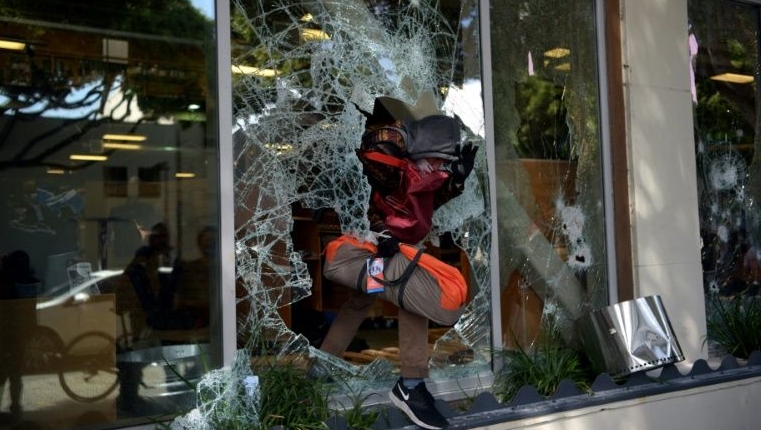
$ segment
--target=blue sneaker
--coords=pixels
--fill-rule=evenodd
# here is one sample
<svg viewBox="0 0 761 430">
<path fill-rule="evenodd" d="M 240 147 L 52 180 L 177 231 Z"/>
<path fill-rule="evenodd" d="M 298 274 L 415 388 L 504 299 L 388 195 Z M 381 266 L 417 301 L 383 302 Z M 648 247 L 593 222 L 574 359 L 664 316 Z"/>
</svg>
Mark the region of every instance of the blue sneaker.
<svg viewBox="0 0 761 430">
<path fill-rule="evenodd" d="M 435 407 L 435 400 L 426 387 L 424 382 L 420 382 L 414 389 L 409 389 L 405 387 L 401 377 L 389 393 L 390 400 L 403 412 L 407 415 L 410 420 L 419 426 L 428 429 L 434 430 L 446 428 L 450 424 L 446 419 Z"/>
</svg>

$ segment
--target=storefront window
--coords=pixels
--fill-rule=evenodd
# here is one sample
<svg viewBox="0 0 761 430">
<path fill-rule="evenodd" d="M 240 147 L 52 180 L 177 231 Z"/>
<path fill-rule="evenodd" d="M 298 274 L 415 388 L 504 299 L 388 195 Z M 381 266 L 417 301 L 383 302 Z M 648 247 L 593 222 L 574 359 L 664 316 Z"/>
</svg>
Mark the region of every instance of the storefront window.
<svg viewBox="0 0 761 430">
<path fill-rule="evenodd" d="M 361 379 L 366 390 L 377 382 L 388 388 L 390 379 L 398 377 L 397 307 L 377 299 L 347 352 L 341 358 L 318 350 L 336 312 L 354 290 L 324 277 L 325 245 L 344 233 L 363 239 L 371 236 L 367 212 L 370 190 L 355 151 L 359 147 L 367 113 L 373 112 L 376 97 L 389 96 L 411 106 L 428 101 L 441 113 L 462 120 L 462 139 L 479 146 L 474 173 L 468 177 L 462 194 L 435 212 L 433 232 L 424 240 L 428 252 L 463 272 L 469 286 L 465 312 L 455 325 L 429 324 L 431 377 L 439 380 L 491 370 L 489 275 L 490 232 L 478 37 L 478 6 L 475 1 L 413 2 L 349 0 L 329 2 L 250 1 L 235 0 L 232 9 L 232 27 L 236 160 L 236 225 L 240 347 L 254 356 L 305 357 L 332 371 L 334 375 Z"/>
<path fill-rule="evenodd" d="M 761 210 L 758 205 L 761 194 L 761 151 L 756 150 L 759 144 L 757 103 L 759 98 L 757 81 L 759 74 L 759 6 L 751 4 L 716 0 L 689 0 L 689 44 L 698 182 L 704 288 L 706 301 L 708 353 L 715 358 L 728 353 L 745 358 L 757 345 L 758 301 L 753 298 L 759 294 L 761 274 L 758 270 L 761 240 Z"/>
<path fill-rule="evenodd" d="M 497 206 L 495 210 L 499 231 L 498 243 L 503 344 L 508 348 L 532 346 L 546 321 L 552 320 L 562 336 L 569 340 L 573 332 L 572 321 L 587 311 L 607 304 L 608 290 L 604 218 L 598 67 L 594 0 L 570 1 L 492 2 L 490 13 L 491 51 L 492 62 Z"/>
<path fill-rule="evenodd" d="M 209 308 L 210 297 L 218 292 L 219 171 L 216 114 L 214 11 L 213 1 L 129 2 L 45 1 L 29 2 L 0 1 L 0 235 L 1 273 L 0 328 L 0 422 L 23 428 L 109 428 L 148 422 L 192 408 L 196 404 L 192 383 L 213 366 L 219 343 L 209 334 L 215 311 Z"/>
</svg>

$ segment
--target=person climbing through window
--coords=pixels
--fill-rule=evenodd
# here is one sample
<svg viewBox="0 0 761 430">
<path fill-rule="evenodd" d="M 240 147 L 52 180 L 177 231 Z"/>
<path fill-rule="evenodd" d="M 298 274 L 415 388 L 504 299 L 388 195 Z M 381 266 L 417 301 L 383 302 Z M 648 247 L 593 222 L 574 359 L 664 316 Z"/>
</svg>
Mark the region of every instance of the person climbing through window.
<svg viewBox="0 0 761 430">
<path fill-rule="evenodd" d="M 428 377 L 428 319 L 443 325 L 453 325 L 461 314 L 467 295 L 467 284 L 458 270 L 425 253 L 421 244 L 431 231 L 434 210 L 462 193 L 465 181 L 473 169 L 477 148 L 471 143 L 461 144 L 461 126 L 458 120 L 439 113 L 410 118 L 397 118 L 385 107 L 384 102 L 401 103 L 393 99 L 376 99 L 374 111 L 368 115 L 361 145 L 357 152 L 371 188 L 368 216 L 377 244 L 346 234 L 326 245 L 325 277 L 357 291 L 341 307 L 320 348 L 320 350 L 341 357 L 378 297 L 398 305 L 398 332 L 401 376 L 389 393 L 390 400 L 416 424 L 426 429 L 439 429 L 448 426 L 448 420 L 437 410 L 434 399 L 426 387 L 424 379 Z"/>
</svg>

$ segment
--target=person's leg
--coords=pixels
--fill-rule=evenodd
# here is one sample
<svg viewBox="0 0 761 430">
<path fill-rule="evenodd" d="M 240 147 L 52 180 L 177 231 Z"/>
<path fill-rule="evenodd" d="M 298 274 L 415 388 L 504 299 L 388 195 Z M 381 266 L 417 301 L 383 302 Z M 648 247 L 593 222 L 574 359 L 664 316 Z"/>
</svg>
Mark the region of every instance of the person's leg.
<svg viewBox="0 0 761 430">
<path fill-rule="evenodd" d="M 331 326 L 319 349 L 336 356 L 341 357 L 353 339 L 360 325 L 367 316 L 369 311 L 373 305 L 375 298 L 374 296 L 365 294 L 355 294 L 343 304 Z"/>
<path fill-rule="evenodd" d="M 120 385 L 120 390 L 117 399 L 117 406 L 120 411 L 134 413 L 140 413 L 144 400 L 140 398 L 139 393 L 140 385 L 142 381 L 144 363 L 122 362 L 117 362 L 118 377 Z"/>
<path fill-rule="evenodd" d="M 14 417 L 19 417 L 22 411 L 21 402 L 23 386 L 22 376 L 24 368 L 24 355 L 23 346 L 19 344 L 20 339 L 16 337 L 11 345 L 11 350 L 9 360 L 9 367 L 7 372 L 10 400 L 10 410 Z"/>
<path fill-rule="evenodd" d="M 17 416 L 21 415 L 22 410 L 21 403 L 21 399 L 23 387 L 22 376 L 20 370 L 18 371 L 13 371 L 9 376 L 9 391 L 11 404 L 10 405 L 10 410 L 13 416 Z"/>
<path fill-rule="evenodd" d="M 399 342 L 401 370 L 401 376 L 389 394 L 390 400 L 416 424 L 427 429 L 441 429 L 449 425 L 448 420 L 436 409 L 435 400 L 425 386 L 424 380 L 428 375 L 428 318 L 411 313 L 400 308 L 398 316 L 399 320 Z"/>
<path fill-rule="evenodd" d="M 400 363 L 400 370 L 402 378 L 409 378 L 422 379 L 428 377 L 428 318 L 414 314 L 400 308 L 398 311 L 398 328 Z"/>
</svg>

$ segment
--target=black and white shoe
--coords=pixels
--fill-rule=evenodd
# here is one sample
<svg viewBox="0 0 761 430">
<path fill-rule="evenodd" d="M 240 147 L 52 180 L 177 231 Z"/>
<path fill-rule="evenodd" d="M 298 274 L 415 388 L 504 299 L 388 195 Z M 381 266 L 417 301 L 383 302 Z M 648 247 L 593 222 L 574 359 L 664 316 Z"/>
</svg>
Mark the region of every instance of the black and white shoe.
<svg viewBox="0 0 761 430">
<path fill-rule="evenodd" d="M 435 407 L 435 400 L 426 387 L 424 382 L 420 382 L 414 389 L 409 389 L 404 386 L 402 379 L 399 379 L 392 390 L 389 393 L 390 400 L 403 412 L 407 415 L 409 419 L 419 426 L 428 429 L 434 430 L 446 428 L 450 424 L 446 419 Z"/>
</svg>

